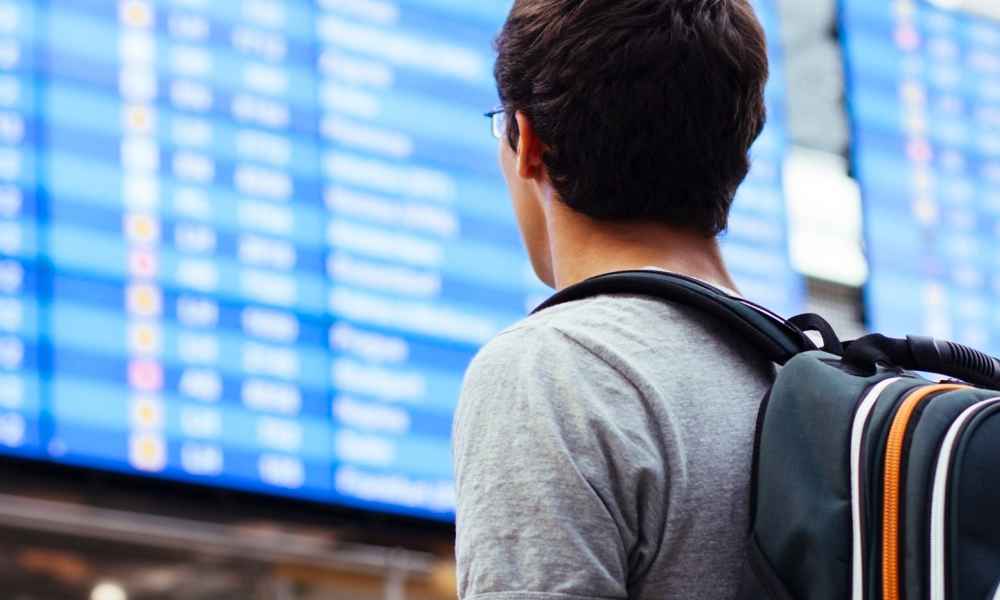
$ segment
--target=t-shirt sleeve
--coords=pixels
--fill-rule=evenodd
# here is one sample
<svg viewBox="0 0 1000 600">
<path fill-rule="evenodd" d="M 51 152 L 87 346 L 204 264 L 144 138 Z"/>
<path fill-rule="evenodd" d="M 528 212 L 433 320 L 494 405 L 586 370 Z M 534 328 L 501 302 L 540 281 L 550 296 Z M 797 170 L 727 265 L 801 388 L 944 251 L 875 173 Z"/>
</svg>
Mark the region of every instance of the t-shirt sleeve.
<svg viewBox="0 0 1000 600">
<path fill-rule="evenodd" d="M 641 404 L 637 390 L 621 375 L 584 346 L 555 329 L 515 330 L 498 337 L 479 354 L 467 374 L 454 425 L 454 453 L 458 499 L 456 550 L 460 599 L 465 600 L 520 600 L 627 599 L 630 573 L 637 559 L 633 551 L 639 538 L 638 504 L 644 501 L 638 489 L 665 485 L 662 464 L 645 435 L 629 429 L 643 426 L 635 412 Z"/>
</svg>

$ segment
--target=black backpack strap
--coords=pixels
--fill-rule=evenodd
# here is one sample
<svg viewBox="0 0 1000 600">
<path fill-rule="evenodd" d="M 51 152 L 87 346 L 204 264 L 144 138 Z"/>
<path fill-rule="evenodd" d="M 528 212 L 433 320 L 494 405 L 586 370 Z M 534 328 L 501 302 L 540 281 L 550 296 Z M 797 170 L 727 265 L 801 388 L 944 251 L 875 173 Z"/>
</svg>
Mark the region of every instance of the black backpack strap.
<svg viewBox="0 0 1000 600">
<path fill-rule="evenodd" d="M 623 294 L 649 296 L 701 310 L 722 320 L 761 351 L 772 362 L 783 365 L 795 355 L 818 348 L 799 328 L 772 312 L 747 300 L 733 296 L 696 279 L 677 274 L 648 270 L 615 272 L 595 277 L 560 291 L 536 309 L 536 313 L 560 304 L 606 294 Z"/>
</svg>

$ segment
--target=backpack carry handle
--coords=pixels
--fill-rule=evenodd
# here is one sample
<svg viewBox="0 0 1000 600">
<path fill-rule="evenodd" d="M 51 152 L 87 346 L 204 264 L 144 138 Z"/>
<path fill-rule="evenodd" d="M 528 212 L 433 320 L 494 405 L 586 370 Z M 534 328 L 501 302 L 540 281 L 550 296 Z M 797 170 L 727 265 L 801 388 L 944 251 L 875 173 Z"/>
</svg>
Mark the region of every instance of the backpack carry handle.
<svg viewBox="0 0 1000 600">
<path fill-rule="evenodd" d="M 975 349 L 957 343 L 925 337 L 910 336 L 905 339 L 890 338 L 876 333 L 845 344 L 844 360 L 868 368 L 874 368 L 879 364 L 887 364 L 905 369 L 936 373 L 964 381 L 974 385 L 989 388 L 1000 388 L 1000 360 Z"/>
<path fill-rule="evenodd" d="M 772 362 L 783 365 L 798 354 L 818 349 L 799 327 L 768 310 L 747 300 L 730 295 L 702 281 L 674 273 L 646 270 L 613 272 L 592 278 L 558 292 L 534 311 L 534 314 L 560 304 L 606 294 L 622 294 L 648 296 L 698 309 L 713 315 L 734 329 L 737 334 L 749 341 Z"/>
</svg>

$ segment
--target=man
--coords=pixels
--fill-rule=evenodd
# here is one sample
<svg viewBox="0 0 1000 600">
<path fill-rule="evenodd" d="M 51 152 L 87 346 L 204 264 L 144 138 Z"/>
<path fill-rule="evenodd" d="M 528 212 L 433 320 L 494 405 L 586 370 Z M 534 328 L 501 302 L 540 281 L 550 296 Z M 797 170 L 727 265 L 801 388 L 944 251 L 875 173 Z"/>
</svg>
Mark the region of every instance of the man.
<svg viewBox="0 0 1000 600">
<path fill-rule="evenodd" d="M 469 368 L 453 430 L 458 498 L 456 547 L 462 600 L 703 600 L 732 598 L 738 586 L 748 522 L 749 487 L 755 416 L 773 371 L 748 345 L 704 313 L 642 297 L 604 296 L 547 309 L 506 331 L 485 347 Z M 501 138 L 500 162 L 533 266 L 542 280 L 558 290 L 599 274 L 625 269 L 656 268 L 684 274 L 733 291 L 715 236 L 725 229 L 733 196 L 749 170 L 748 151 L 765 122 L 764 89 L 768 71 L 764 33 L 746 0 L 516 0 L 497 42 L 496 78 L 504 111 L 495 117 Z"/>
</svg>

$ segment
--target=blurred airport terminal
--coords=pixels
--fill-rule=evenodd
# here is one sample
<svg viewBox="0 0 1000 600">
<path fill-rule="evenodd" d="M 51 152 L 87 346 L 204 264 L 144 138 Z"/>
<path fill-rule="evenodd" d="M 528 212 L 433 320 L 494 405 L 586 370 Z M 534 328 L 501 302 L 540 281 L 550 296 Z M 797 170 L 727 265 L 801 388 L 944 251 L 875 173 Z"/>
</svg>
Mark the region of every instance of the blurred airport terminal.
<svg viewBox="0 0 1000 600">
<path fill-rule="evenodd" d="M 450 427 L 463 371 L 479 346 L 545 298 L 521 247 L 484 112 L 496 108 L 492 42 L 511 0 L 0 0 L 0 597 L 4 600 L 441 600 L 455 597 Z M 991 0 L 753 0 L 771 42 L 770 124 L 754 149 L 753 172 L 739 193 L 723 249 L 744 295 L 781 313 L 820 312 L 848 339 L 870 329 L 946 337 L 1000 353 L 1000 222 L 1000 1 Z"/>
</svg>

